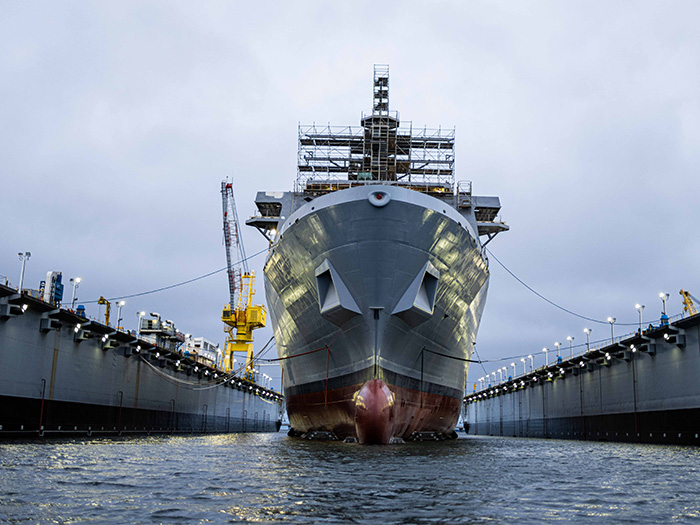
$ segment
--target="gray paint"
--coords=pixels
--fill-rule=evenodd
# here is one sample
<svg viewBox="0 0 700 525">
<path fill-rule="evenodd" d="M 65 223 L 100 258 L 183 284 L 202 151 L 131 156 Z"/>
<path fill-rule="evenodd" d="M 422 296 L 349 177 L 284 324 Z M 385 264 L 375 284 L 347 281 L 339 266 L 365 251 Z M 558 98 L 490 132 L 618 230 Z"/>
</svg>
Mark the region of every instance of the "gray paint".
<svg viewBox="0 0 700 525">
<path fill-rule="evenodd" d="M 656 349 L 655 355 L 645 351 L 637 335 L 599 350 L 612 354 L 609 366 L 598 357 L 599 352 L 585 353 L 563 362 L 576 364 L 575 369 L 568 370 L 563 377 L 555 373 L 553 380 L 542 380 L 547 371 L 556 371 L 558 366 L 543 367 L 534 372 L 541 378 L 536 384 L 532 382 L 533 373 L 516 377 L 511 381 L 467 395 L 464 414 L 470 433 L 563 438 L 583 437 L 579 422 L 584 419 L 661 412 L 700 409 L 700 345 L 698 319 L 688 318 L 671 324 L 670 333 L 679 328 L 683 333 L 685 344 L 681 346 L 663 339 L 664 328 L 657 330 L 646 344 Z M 623 439 L 611 431 L 597 430 L 590 438 Z M 688 421 L 688 427 L 700 433 L 700 420 Z M 653 432 L 663 434 L 668 433 L 662 422 Z M 524 380 L 526 385 L 513 390 L 510 386 Z M 577 366 L 582 361 L 593 364 L 585 367 Z M 630 348 L 635 343 L 636 351 L 632 352 Z M 500 393 L 490 394 L 497 387 Z"/>
<path fill-rule="evenodd" d="M 248 423 L 249 430 L 256 414 L 264 429 L 272 432 L 280 415 L 279 403 L 223 385 L 215 386 L 216 381 L 175 373 L 172 366 L 162 368 L 145 360 L 145 353 L 124 357 L 125 345 L 103 351 L 100 338 L 87 339 L 78 343 L 74 339 L 74 323 L 44 331 L 40 330 L 42 314 L 30 305 L 24 314 L 0 317 L 0 395 L 20 398 L 41 399 L 43 394 L 47 400 L 95 404 L 107 407 L 129 407 L 152 410 L 170 411 L 174 400 L 177 412 L 197 415 L 206 412 L 208 417 L 227 417 L 252 420 Z M 0 299 L 5 305 L 14 298 L 9 295 Z"/>
<path fill-rule="evenodd" d="M 421 354 L 424 347 L 464 359 L 470 358 L 488 284 L 488 269 L 471 221 L 440 200 L 401 187 L 369 185 L 339 191 L 319 197 L 301 206 L 283 224 L 265 264 L 265 289 L 280 357 L 287 357 L 329 345 L 330 351 L 329 377 L 339 377 L 366 369 L 376 363 L 380 369 L 389 370 L 419 380 Z M 340 326 L 322 317 L 319 307 L 315 270 L 326 261 L 331 262 L 361 313 Z M 405 291 L 425 272 L 429 264 L 439 278 L 432 315 L 423 323 L 413 328 L 392 314 Z M 326 352 L 315 353 L 282 361 L 286 388 L 324 380 L 326 376 Z M 462 392 L 464 388 L 466 363 L 426 353 L 424 357 L 424 380 Z M 378 189 L 391 194 L 390 202 L 379 207 L 372 204 L 370 194 Z"/>
</svg>

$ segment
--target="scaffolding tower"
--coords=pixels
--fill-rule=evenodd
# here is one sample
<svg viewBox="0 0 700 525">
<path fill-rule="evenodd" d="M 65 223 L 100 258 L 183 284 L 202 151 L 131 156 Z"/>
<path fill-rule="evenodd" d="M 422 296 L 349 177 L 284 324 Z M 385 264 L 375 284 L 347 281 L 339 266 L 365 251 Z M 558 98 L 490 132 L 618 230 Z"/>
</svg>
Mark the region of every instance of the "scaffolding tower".
<svg viewBox="0 0 700 525">
<path fill-rule="evenodd" d="M 401 124 L 398 112 L 389 110 L 389 65 L 375 65 L 373 80 L 373 104 L 371 114 L 361 116 L 361 126 L 299 126 L 297 191 L 314 194 L 318 194 L 360 184 L 396 184 L 431 193 L 451 194 L 454 186 L 454 157 L 455 135 L 454 128 L 446 130 L 425 128 L 414 130 L 411 122 Z"/>
</svg>

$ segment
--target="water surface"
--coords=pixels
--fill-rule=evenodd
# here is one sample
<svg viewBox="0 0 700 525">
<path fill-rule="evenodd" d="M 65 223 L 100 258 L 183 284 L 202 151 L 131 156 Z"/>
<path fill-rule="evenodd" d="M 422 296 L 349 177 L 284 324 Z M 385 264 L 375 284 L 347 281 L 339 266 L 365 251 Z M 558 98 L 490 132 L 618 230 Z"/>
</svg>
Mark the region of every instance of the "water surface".
<svg viewBox="0 0 700 525">
<path fill-rule="evenodd" d="M 0 444 L 0 522 L 61 523 L 87 522 L 113 523 L 285 522 L 290 523 L 536 523 L 556 521 L 636 523 L 700 523 L 700 449 L 691 447 L 463 436 L 452 442 L 375 446 L 300 441 L 280 433 L 206 436 L 68 440 Z"/>
</svg>

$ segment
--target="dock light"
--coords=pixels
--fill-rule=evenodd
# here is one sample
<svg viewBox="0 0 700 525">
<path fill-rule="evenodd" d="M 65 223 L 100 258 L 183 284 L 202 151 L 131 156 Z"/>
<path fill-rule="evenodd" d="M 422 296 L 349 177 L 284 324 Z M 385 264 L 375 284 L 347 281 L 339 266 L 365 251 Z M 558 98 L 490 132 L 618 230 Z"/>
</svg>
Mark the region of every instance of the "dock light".
<svg viewBox="0 0 700 525">
<path fill-rule="evenodd" d="M 141 349 L 141 347 L 139 344 L 136 348 L 136 353 L 140 353 Z"/>
<path fill-rule="evenodd" d="M 537 376 L 533 377 L 533 382 L 537 382 L 538 380 Z"/>
<path fill-rule="evenodd" d="M 205 376 L 209 376 L 209 371 L 207 370 L 205 370 L 204 373 Z"/>
<path fill-rule="evenodd" d="M 239 387 L 242 385 L 241 382 L 238 382 L 237 385 Z"/>
<path fill-rule="evenodd" d="M 175 365 L 175 367 L 179 367 L 181 363 L 181 361 L 180 360 L 176 360 Z"/>
<path fill-rule="evenodd" d="M 523 364 L 523 375 L 526 374 L 526 360 L 525 358 L 521 358 L 520 360 Z"/>
<path fill-rule="evenodd" d="M 633 343 L 630 347 L 630 348 L 633 354 L 634 353 L 636 352 L 636 348 L 634 344 Z"/>
<path fill-rule="evenodd" d="M 606 359 L 609 360 L 611 359 L 611 357 L 609 353 L 606 353 L 605 356 Z"/>
<path fill-rule="evenodd" d="M 27 311 L 28 307 L 28 304 L 25 303 L 24 305 L 23 303 L 21 308 L 23 313 Z"/>
<path fill-rule="evenodd" d="M 570 356 L 572 359 L 573 355 L 573 349 L 572 345 L 573 341 L 575 338 L 572 336 L 567 336 L 567 340 L 569 341 L 570 345 Z"/>
<path fill-rule="evenodd" d="M 158 352 L 156 352 L 155 357 L 157 360 L 160 356 L 160 353 Z"/>
<path fill-rule="evenodd" d="M 584 328 L 583 332 L 586 334 L 587 342 L 587 352 L 591 351 L 590 350 L 590 335 L 592 331 L 592 329 L 588 328 Z"/>
<path fill-rule="evenodd" d="M 550 372 L 548 372 L 548 377 L 551 378 L 553 377 L 553 374 Z"/>
<path fill-rule="evenodd" d="M 583 361 L 582 360 L 579 364 L 580 367 L 584 367 L 585 366 L 585 362 Z"/>
<path fill-rule="evenodd" d="M 607 320 L 610 324 L 611 328 L 611 344 L 614 344 L 614 335 L 613 326 L 616 321 L 616 318 L 610 317 L 608 317 Z"/>
<path fill-rule="evenodd" d="M 76 299 L 77 301 L 76 294 L 76 290 L 79 286 L 81 280 L 80 276 L 75 278 L 70 278 L 70 282 L 73 286 L 72 296 L 71 303 L 71 310 L 74 310 Z"/>
<path fill-rule="evenodd" d="M 117 317 L 117 321 L 116 325 L 117 329 L 121 326 L 121 321 L 123 320 L 121 316 L 121 312 L 122 308 L 125 304 L 125 301 L 121 301 L 117 302 L 118 310 Z"/>
<path fill-rule="evenodd" d="M 195 373 L 199 371 L 199 369 L 197 365 L 196 367 L 195 365 L 194 370 Z"/>
<path fill-rule="evenodd" d="M 534 369 L 534 359 L 532 355 L 530 354 L 528 357 L 530 361 L 531 371 L 535 370 Z"/>
<path fill-rule="evenodd" d="M 21 267 L 21 271 L 19 285 L 18 289 L 20 294 L 22 293 L 23 284 L 25 271 L 25 267 L 26 263 L 29 259 L 31 257 L 31 253 L 27 251 L 24 254 L 20 252 L 18 254 L 19 259 L 22 263 Z"/>
<path fill-rule="evenodd" d="M 522 385 L 520 386 L 525 386 L 525 383 L 522 379 L 520 383 Z"/>
<path fill-rule="evenodd" d="M 218 378 L 218 374 L 216 373 L 214 373 L 214 378 L 217 379 Z"/>
<path fill-rule="evenodd" d="M 645 305 L 637 303 L 635 307 L 639 314 L 639 334 L 642 335 L 643 333 L 642 313 L 645 307 Z"/>
<path fill-rule="evenodd" d="M 666 301 L 668 300 L 669 296 L 669 294 L 667 293 L 661 292 L 660 291 L 659 296 L 662 300 L 663 306 L 663 315 L 665 315 L 667 314 L 666 307 Z"/>
<path fill-rule="evenodd" d="M 665 333 L 664 336 L 663 336 L 666 341 L 668 341 L 670 336 L 669 335 L 668 333 Z"/>
<path fill-rule="evenodd" d="M 81 324 L 77 324 L 74 329 L 74 332 L 77 333 L 79 332 L 81 328 Z"/>
<path fill-rule="evenodd" d="M 105 342 L 108 340 L 108 336 L 106 335 L 105 335 L 102 337 L 102 341 Z"/>
<path fill-rule="evenodd" d="M 252 391 L 253 389 L 253 387 L 251 386 L 249 386 L 249 391 Z"/>
</svg>

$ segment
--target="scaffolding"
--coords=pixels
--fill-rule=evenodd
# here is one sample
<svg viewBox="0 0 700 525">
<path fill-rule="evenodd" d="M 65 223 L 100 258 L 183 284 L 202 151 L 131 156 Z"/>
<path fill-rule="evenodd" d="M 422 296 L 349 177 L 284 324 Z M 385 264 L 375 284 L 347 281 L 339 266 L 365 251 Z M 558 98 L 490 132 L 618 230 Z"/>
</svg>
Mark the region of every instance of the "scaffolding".
<svg viewBox="0 0 700 525">
<path fill-rule="evenodd" d="M 373 104 L 371 114 L 361 116 L 361 126 L 335 126 L 299 125 L 298 169 L 296 191 L 316 195 L 361 184 L 395 184 L 430 193 L 452 194 L 454 183 L 454 161 L 455 129 L 414 129 L 411 122 L 401 124 L 398 113 L 389 109 L 389 66 L 375 64 L 373 82 Z"/>
</svg>

